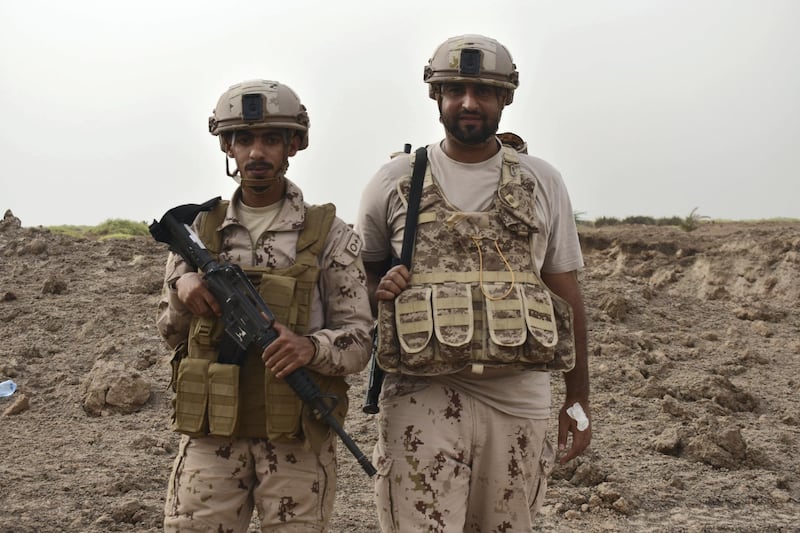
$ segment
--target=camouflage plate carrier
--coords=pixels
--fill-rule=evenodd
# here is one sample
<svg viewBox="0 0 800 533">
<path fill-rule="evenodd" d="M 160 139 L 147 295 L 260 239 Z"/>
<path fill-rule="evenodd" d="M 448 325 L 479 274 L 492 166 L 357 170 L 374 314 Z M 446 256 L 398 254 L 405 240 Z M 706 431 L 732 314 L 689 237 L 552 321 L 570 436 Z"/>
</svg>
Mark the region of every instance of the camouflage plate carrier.
<svg viewBox="0 0 800 533">
<path fill-rule="evenodd" d="M 410 286 L 394 300 L 379 302 L 377 354 L 380 366 L 386 371 L 415 375 L 438 375 L 458 372 L 471 366 L 473 371 L 481 372 L 484 367 L 513 365 L 523 369 L 567 371 L 573 367 L 575 357 L 571 306 L 547 288 L 537 273 L 531 249 L 531 235 L 537 231 L 534 214 L 535 180 L 522 174 L 516 150 L 504 146 L 501 182 L 492 207 L 485 212 L 473 213 L 460 212 L 447 203 L 427 168 L 423 187 Z M 400 179 L 398 187 L 401 198 L 408 198 L 409 178 Z"/>
</svg>

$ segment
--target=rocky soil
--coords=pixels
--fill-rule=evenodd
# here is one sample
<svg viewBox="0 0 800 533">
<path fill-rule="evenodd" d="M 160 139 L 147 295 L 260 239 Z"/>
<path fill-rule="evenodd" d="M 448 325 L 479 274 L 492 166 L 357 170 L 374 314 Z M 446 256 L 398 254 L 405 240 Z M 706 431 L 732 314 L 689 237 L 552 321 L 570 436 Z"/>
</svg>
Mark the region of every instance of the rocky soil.
<svg viewBox="0 0 800 533">
<path fill-rule="evenodd" d="M 639 531 L 643 532 L 800 531 L 800 253 L 800 222 L 733 222 L 704 224 L 691 233 L 676 228 L 630 225 L 580 230 L 587 266 L 581 275 L 589 315 L 594 443 L 586 456 L 554 470 L 541 519 L 541 531 Z M 168 351 L 153 325 L 166 249 L 148 237 L 101 241 L 60 236 L 45 229 L 24 227 L 9 211 L 0 224 L 0 380 L 13 379 L 19 387 L 15 395 L 0 400 L 0 532 L 160 532 L 164 491 L 179 437 L 169 430 Z M 344 448 L 340 447 L 340 481 L 332 533 L 364 533 L 377 531 L 369 480 Z M 375 419 L 360 412 L 367 375 L 352 377 L 352 409 L 346 427 L 361 448 L 370 451 L 375 439 Z M 561 379 L 554 375 L 554 398 L 564 395 Z"/>
</svg>

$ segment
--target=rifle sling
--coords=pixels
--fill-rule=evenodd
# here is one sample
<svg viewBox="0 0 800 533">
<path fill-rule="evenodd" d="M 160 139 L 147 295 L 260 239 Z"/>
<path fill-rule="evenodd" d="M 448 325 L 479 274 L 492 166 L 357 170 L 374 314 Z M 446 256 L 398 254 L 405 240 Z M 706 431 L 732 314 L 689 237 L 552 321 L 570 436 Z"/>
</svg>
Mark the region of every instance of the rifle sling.
<svg viewBox="0 0 800 533">
<path fill-rule="evenodd" d="M 411 261 L 413 255 L 422 189 L 427 162 L 427 146 L 422 146 L 415 151 L 415 158 L 411 180 L 409 195 L 407 212 L 401 253 L 400 262 L 410 269 Z"/>
</svg>

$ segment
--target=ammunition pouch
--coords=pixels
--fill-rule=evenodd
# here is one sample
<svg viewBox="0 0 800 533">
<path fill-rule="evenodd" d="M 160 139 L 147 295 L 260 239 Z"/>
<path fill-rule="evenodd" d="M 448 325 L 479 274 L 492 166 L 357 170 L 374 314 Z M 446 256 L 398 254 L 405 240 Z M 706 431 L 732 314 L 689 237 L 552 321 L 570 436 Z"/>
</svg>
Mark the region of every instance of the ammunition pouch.
<svg viewBox="0 0 800 533">
<path fill-rule="evenodd" d="M 172 360 L 175 397 L 173 426 L 176 431 L 195 436 L 208 435 L 232 437 L 268 438 L 272 440 L 305 440 L 305 444 L 317 452 L 330 435 L 330 427 L 316 418 L 284 380 L 275 378 L 264 366 L 260 351 L 254 348 L 243 354 L 225 334 L 223 319 L 196 317 L 191 322 L 187 343 L 176 349 Z M 333 205 L 311 206 L 306 212 L 306 225 L 299 235 L 295 263 L 284 269 L 243 268 L 276 320 L 301 336 L 308 333 L 313 301 L 319 275 L 319 258 L 335 215 Z M 339 401 L 332 414 L 342 424 L 348 408 L 346 391 L 349 387 L 343 377 L 323 376 L 308 370 L 324 394 L 335 394 Z M 204 214 L 198 233 L 211 252 L 218 253 L 221 247 L 220 236 L 216 230 L 224 218 L 227 204 L 222 202 L 214 211 Z"/>
<path fill-rule="evenodd" d="M 566 302 L 543 287 L 540 283 L 517 283 L 511 286 L 503 282 L 485 283 L 481 286 L 457 282 L 409 287 L 393 301 L 380 301 L 377 325 L 377 357 L 380 365 L 385 371 L 416 375 L 433 375 L 455 373 L 471 365 L 495 366 L 512 365 L 522 369 L 564 371 L 574 366 L 574 349 L 572 333 L 572 309 Z"/>
</svg>

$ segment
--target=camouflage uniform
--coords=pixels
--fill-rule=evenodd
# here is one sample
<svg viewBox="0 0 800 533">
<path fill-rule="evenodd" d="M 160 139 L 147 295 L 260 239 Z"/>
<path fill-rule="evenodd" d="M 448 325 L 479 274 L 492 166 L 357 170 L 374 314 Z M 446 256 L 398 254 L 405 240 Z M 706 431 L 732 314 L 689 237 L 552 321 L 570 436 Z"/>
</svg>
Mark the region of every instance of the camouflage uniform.
<svg viewBox="0 0 800 533">
<path fill-rule="evenodd" d="M 229 438 L 184 436 L 174 467 L 167 496 L 165 526 L 168 531 L 245 531 L 254 506 L 258 509 L 264 531 L 325 531 L 332 510 L 336 480 L 335 442 L 330 437 L 316 453 L 299 441 L 274 442 L 264 438 Z M 313 302 L 308 334 L 318 349 L 307 368 L 324 375 L 344 375 L 361 371 L 367 362 L 371 320 L 362 262 L 359 257 L 360 239 L 344 222 L 336 217 L 325 241 L 320 263 L 321 272 Z M 237 188 L 220 229 L 222 240 L 221 261 L 239 264 L 243 267 L 285 268 L 294 264 L 298 232 L 303 226 L 306 209 L 300 189 L 287 179 L 283 205 L 270 228 L 253 243 L 247 229 L 238 223 L 237 208 L 241 191 Z M 192 269 L 178 256 L 171 253 L 166 266 L 165 286 L 159 305 L 157 326 L 169 345 L 174 347 L 187 340 L 192 316 L 178 299 L 173 282 Z"/>
<path fill-rule="evenodd" d="M 379 438 L 373 453 L 378 472 L 374 488 L 381 532 L 427 531 L 441 533 L 532 531 L 533 517 L 543 502 L 547 484 L 546 479 L 554 461 L 554 451 L 546 436 L 547 420 L 513 416 L 496 409 L 481 400 L 479 395 L 465 394 L 445 379 L 389 375 L 386 379 L 380 403 Z"/>
<path fill-rule="evenodd" d="M 375 495 L 382 532 L 433 531 L 437 533 L 507 531 L 530 531 L 546 490 L 546 477 L 553 465 L 554 453 L 546 435 L 550 403 L 550 374 L 507 365 L 494 368 L 487 366 L 481 375 L 468 369 L 452 374 L 414 376 L 400 368 L 400 373 L 387 373 L 380 400 L 379 433 L 373 457 L 377 470 Z M 576 269 L 583 265 L 572 213 L 562 179 L 555 169 L 540 159 L 519 154 L 520 174 L 535 184 L 534 223 L 538 230 L 529 236 L 533 268 L 538 272 Z M 364 190 L 357 226 L 365 241 L 362 256 L 365 261 L 376 261 L 387 254 L 398 256 L 407 209 L 402 187 L 410 173 L 409 156 L 395 158 L 379 170 Z M 450 261 L 456 272 L 464 262 L 475 259 L 462 257 L 458 253 L 476 253 L 474 247 L 451 251 L 418 240 L 427 249 L 416 247 L 411 272 L 414 287 L 414 263 Z M 425 187 L 435 198 L 448 198 L 449 188 L 442 188 L 443 173 L 452 171 L 439 144 L 428 146 L 431 183 Z M 457 183 L 465 197 L 482 197 L 473 177 L 463 171 L 450 183 Z M 488 164 L 495 178 L 487 179 L 497 189 L 503 163 L 502 149 Z M 428 216 L 423 205 L 420 215 L 421 224 L 432 224 L 433 216 Z M 460 210 L 446 202 L 455 214 Z M 465 210 L 474 213 L 483 209 L 472 208 Z"/>
<path fill-rule="evenodd" d="M 554 455 L 545 435 L 550 413 L 550 374 L 542 370 L 569 370 L 566 392 L 588 408 L 588 375 L 583 304 L 574 273 L 584 265 L 571 205 L 561 174 L 543 160 L 528 155 L 524 142 L 506 150 L 495 134 L 504 106 L 511 104 L 520 79 L 508 49 L 494 39 L 479 35 L 463 35 L 450 38 L 437 48 L 422 71 L 430 99 L 435 100 L 446 135 L 444 141 L 427 147 L 428 165 L 421 197 L 413 257 L 387 274 L 385 268 L 392 259 L 401 258 L 412 156 L 397 157 L 379 169 L 363 190 L 356 226 L 364 239 L 362 257 L 378 299 L 377 362 L 387 372 L 379 402 L 380 430 L 374 453 L 376 467 L 375 494 L 380 527 L 383 532 L 489 533 L 533 531 Z M 567 455 L 581 452 L 590 441 L 590 430 L 575 439 Z M 566 413 L 559 412 L 559 429 Z"/>
</svg>

